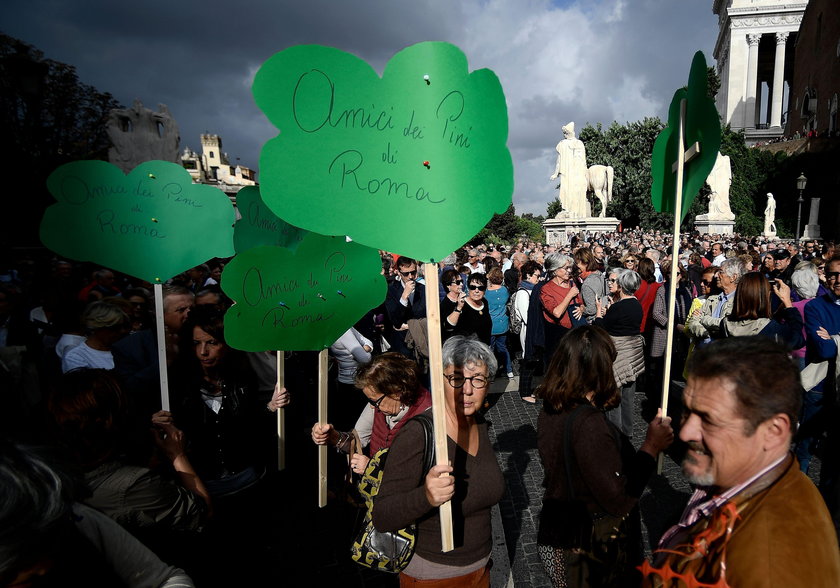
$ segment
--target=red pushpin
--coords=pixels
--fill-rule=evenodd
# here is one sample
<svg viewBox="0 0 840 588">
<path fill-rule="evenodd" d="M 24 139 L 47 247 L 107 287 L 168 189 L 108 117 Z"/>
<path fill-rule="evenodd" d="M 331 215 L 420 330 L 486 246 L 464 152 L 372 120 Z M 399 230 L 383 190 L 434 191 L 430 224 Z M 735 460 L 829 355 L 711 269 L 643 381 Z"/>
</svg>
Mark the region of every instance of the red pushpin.
<svg viewBox="0 0 840 588">
<path fill-rule="evenodd" d="M 424 161 L 423 164 L 427 169 L 430 169 L 430 162 L 428 161 Z"/>
</svg>

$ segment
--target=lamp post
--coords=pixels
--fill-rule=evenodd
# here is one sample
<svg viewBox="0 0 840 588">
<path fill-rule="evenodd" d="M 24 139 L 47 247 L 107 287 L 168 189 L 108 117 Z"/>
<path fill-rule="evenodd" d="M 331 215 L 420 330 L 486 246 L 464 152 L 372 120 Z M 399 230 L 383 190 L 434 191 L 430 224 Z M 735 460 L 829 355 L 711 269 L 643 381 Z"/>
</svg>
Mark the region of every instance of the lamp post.
<svg viewBox="0 0 840 588">
<path fill-rule="evenodd" d="M 798 202 L 798 210 L 796 230 L 795 232 L 797 245 L 800 240 L 801 212 L 803 201 L 803 194 L 807 183 L 807 179 L 803 172 L 796 180 L 796 184 L 799 195 L 797 202 Z"/>
</svg>

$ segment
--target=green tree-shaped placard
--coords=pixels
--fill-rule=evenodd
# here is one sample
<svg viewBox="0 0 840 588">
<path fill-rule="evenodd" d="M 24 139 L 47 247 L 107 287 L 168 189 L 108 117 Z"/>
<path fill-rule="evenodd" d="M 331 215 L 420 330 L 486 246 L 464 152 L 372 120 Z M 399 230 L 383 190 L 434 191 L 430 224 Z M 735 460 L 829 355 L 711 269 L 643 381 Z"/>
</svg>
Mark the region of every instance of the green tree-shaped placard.
<svg viewBox="0 0 840 588">
<path fill-rule="evenodd" d="M 387 284 L 381 273 L 381 261 L 377 250 L 348 241 L 343 237 L 328 237 L 309 232 L 295 250 L 270 246 L 260 246 L 237 255 L 225 268 L 221 284 L 223 291 L 236 303 L 224 314 L 226 341 L 235 348 L 250 351 L 281 349 L 286 350 L 316 350 L 328 347 L 369 310 L 383 302 Z"/>
<path fill-rule="evenodd" d="M 269 245 L 288 248 L 294 250 L 308 232 L 288 223 L 278 216 L 262 202 L 260 188 L 255 186 L 248 186 L 241 189 L 237 194 L 237 207 L 241 216 L 236 222 L 234 229 L 234 246 L 237 253 L 241 253 L 249 249 L 263 245 Z"/>
<path fill-rule="evenodd" d="M 160 161 L 144 162 L 126 175 L 118 168 L 104 161 L 77 161 L 60 166 L 48 178 L 47 187 L 57 201 L 46 210 L 40 226 L 40 238 L 46 247 L 68 258 L 96 263 L 154 283 L 164 281 L 213 257 L 233 256 L 233 232 L 234 210 L 227 195 L 212 186 L 193 184 L 189 173 L 176 163 Z"/>
<path fill-rule="evenodd" d="M 426 42 L 408 47 L 395 55 L 387 65 L 381 78 L 365 61 L 337 49 L 313 45 L 296 46 L 277 53 L 263 64 L 255 77 L 253 92 L 256 102 L 281 133 L 264 145 L 260 159 L 263 201 L 292 225 L 330 235 L 350 235 L 356 242 L 425 260 L 440 259 L 461 245 L 483 227 L 494 213 L 503 213 L 510 204 L 513 188 L 512 161 L 506 145 L 508 125 L 504 94 L 496 75 L 486 68 L 469 73 L 465 56 L 456 46 L 440 42 Z"/>
<path fill-rule="evenodd" d="M 680 222 L 685 217 L 714 165 L 720 145 L 720 123 L 714 103 L 708 96 L 707 88 L 708 78 L 706 62 L 702 52 L 698 51 L 693 58 L 687 87 L 676 91 L 669 108 L 668 126 L 662 130 L 655 143 L 651 161 L 652 184 L 651 199 L 655 211 L 675 213 L 676 175 L 674 165 L 677 160 L 681 102 L 686 100 L 684 147 L 689 150 L 694 145 L 699 145 L 700 152 L 686 163 L 681 194 L 682 202 Z"/>
</svg>

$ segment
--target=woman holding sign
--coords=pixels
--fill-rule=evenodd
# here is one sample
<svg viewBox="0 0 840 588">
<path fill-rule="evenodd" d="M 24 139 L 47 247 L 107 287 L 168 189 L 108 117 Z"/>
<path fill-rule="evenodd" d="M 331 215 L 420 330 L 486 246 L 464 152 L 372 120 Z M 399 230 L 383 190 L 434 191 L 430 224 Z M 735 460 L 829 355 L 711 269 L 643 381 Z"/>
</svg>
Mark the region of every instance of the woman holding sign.
<svg viewBox="0 0 840 588">
<path fill-rule="evenodd" d="M 436 464 L 428 473 L 423 471 L 425 434 L 422 424 L 416 420 L 408 422 L 392 445 L 377 498 L 373 518 L 374 527 L 382 531 L 395 531 L 417 522 L 415 554 L 401 575 L 401 585 L 410 586 L 419 581 L 425 586 L 489 587 L 489 570 L 487 566 L 492 548 L 491 509 L 502 497 L 506 485 L 487 433 L 487 424 L 479 413 L 487 393 L 491 376 L 497 369 L 496 357 L 487 345 L 472 338 L 453 336 L 442 347 L 448 451 L 453 466 Z M 439 505 L 452 500 L 455 549 L 445 553 L 441 552 L 441 539 Z"/>
<path fill-rule="evenodd" d="M 200 307 L 190 313 L 181 336 L 181 341 L 192 342 L 194 352 L 179 366 L 181 384 L 172 388 L 180 390 L 181 397 L 175 410 L 176 425 L 184 431 L 191 446 L 191 460 L 213 498 L 233 495 L 256 484 L 263 475 L 268 458 L 264 451 L 273 446 L 271 439 L 272 428 L 270 412 L 289 404 L 289 396 L 285 389 L 276 389 L 270 399 L 259 397 L 255 375 L 242 354 L 228 347 L 224 338 L 223 316 L 211 308 L 205 309 Z M 172 416 L 167 411 L 160 411 L 153 419 L 154 424 L 163 425 L 172 422 Z M 259 431 L 265 431 L 265 438 L 260 436 Z"/>
<path fill-rule="evenodd" d="M 396 352 L 390 352 L 375 357 L 371 362 L 360 367 L 356 372 L 355 386 L 363 391 L 369 405 L 364 408 L 354 428 L 363 446 L 369 448 L 368 455 L 372 456 L 382 448 L 389 447 L 402 426 L 415 415 L 421 413 L 431 406 L 431 395 L 421 384 L 421 377 L 417 363 Z M 345 453 L 349 453 L 351 446 L 351 433 L 338 431 L 330 424 L 314 423 L 311 434 L 314 443 L 318 445 L 328 444 Z M 351 470 L 359 475 L 365 471 L 369 457 L 360 453 L 354 453 L 351 457 Z"/>
</svg>

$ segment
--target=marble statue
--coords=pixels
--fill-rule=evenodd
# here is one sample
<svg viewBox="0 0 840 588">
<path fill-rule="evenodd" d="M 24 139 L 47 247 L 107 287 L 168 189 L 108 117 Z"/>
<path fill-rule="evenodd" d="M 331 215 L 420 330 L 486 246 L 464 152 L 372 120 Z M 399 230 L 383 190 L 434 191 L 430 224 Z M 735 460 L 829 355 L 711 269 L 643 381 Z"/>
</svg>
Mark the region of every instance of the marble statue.
<svg viewBox="0 0 840 588">
<path fill-rule="evenodd" d="M 775 214 L 776 204 L 772 193 L 767 193 L 767 203 L 764 212 L 765 217 L 764 222 L 764 236 L 768 237 L 775 236 L 776 232 L 775 219 Z"/>
<path fill-rule="evenodd" d="M 730 187 L 732 180 L 732 176 L 730 160 L 729 156 L 722 155 L 719 151 L 715 164 L 706 181 L 711 191 L 710 194 L 709 211 L 705 219 L 712 220 L 734 220 L 735 216 L 730 207 L 729 198 Z"/>
<path fill-rule="evenodd" d="M 599 218 L 605 218 L 607 205 L 612 200 L 612 190 L 614 174 L 614 170 L 612 166 L 594 165 L 587 170 L 588 185 L 588 189 L 591 190 L 601 203 L 601 209 L 599 214 Z"/>
<path fill-rule="evenodd" d="M 180 135 L 178 126 L 165 105 L 160 104 L 156 113 L 144 107 L 140 100 L 136 100 L 130 109 L 111 109 L 107 124 L 107 133 L 111 143 L 109 150 L 109 161 L 127 173 L 143 161 L 160 160 L 180 163 L 179 145 Z"/>
<path fill-rule="evenodd" d="M 586 153 L 584 143 L 575 137 L 574 121 L 561 128 L 565 138 L 557 144 L 556 149 L 558 154 L 555 173 L 549 178 L 553 180 L 559 177 L 560 181 L 558 197 L 563 209 L 558 218 L 581 218 L 589 216 L 589 207 L 587 198 L 588 178 L 586 163 Z"/>
</svg>

